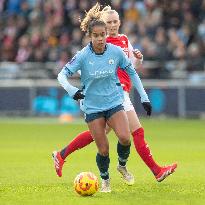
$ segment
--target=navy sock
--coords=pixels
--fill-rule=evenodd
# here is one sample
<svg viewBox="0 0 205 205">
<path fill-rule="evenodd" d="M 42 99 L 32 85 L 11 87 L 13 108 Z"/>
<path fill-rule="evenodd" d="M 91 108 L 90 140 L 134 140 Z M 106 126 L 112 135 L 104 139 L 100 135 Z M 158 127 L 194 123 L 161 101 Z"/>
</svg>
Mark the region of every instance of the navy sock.
<svg viewBox="0 0 205 205">
<path fill-rule="evenodd" d="M 110 160 L 109 155 L 107 156 L 103 156 L 98 153 L 97 152 L 96 159 L 97 165 L 100 172 L 100 174 L 101 178 L 105 180 L 109 179 L 109 172 L 108 172 Z"/>
<path fill-rule="evenodd" d="M 129 156 L 130 152 L 130 148 L 131 144 L 126 146 L 121 144 L 120 144 L 119 140 L 117 146 L 117 151 L 118 155 L 119 165 L 124 166 L 125 166 Z"/>
</svg>

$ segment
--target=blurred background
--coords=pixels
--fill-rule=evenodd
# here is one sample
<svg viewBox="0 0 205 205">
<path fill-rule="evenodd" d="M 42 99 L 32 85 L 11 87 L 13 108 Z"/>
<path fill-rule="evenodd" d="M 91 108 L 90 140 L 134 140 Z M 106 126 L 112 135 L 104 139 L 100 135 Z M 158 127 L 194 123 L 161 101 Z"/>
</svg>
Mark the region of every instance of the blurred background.
<svg viewBox="0 0 205 205">
<path fill-rule="evenodd" d="M 86 45 L 89 40 L 79 29 L 79 17 L 83 16 L 85 10 L 89 10 L 97 1 L 86 0 L 0 0 L 0 116 L 60 116 L 61 120 L 69 121 L 76 117 L 82 116 L 77 103 L 69 97 L 66 93 L 58 84 L 56 77 L 62 68 L 76 52 Z M 148 93 L 153 106 L 153 116 L 205 118 L 205 0 L 114 0 L 112 1 L 98 1 L 103 5 L 110 5 L 119 12 L 121 20 L 121 32 L 127 35 L 133 47 L 138 49 L 144 54 L 144 62 L 137 70 Z M 140 103 L 137 92 L 133 89 L 131 96 L 134 105 L 138 113 L 145 114 Z M 79 75 L 74 75 L 71 80 L 74 85 L 79 86 Z"/>
</svg>

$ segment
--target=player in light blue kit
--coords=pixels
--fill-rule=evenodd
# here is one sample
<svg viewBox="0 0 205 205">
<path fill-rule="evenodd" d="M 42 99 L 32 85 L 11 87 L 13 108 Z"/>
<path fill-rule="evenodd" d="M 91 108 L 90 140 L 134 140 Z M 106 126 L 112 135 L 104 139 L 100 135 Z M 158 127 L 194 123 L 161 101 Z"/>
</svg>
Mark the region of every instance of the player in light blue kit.
<svg viewBox="0 0 205 205">
<path fill-rule="evenodd" d="M 121 48 L 112 44 L 106 43 L 106 24 L 98 18 L 94 18 L 88 13 L 81 23 L 81 29 L 87 32 L 91 40 L 91 42 L 74 56 L 70 62 L 66 64 L 58 75 L 59 82 L 72 98 L 76 100 L 81 100 L 81 108 L 85 114 L 85 120 L 94 139 L 98 149 L 96 160 L 102 180 L 101 192 L 110 192 L 111 190 L 110 185 L 109 172 L 108 172 L 110 160 L 109 155 L 109 143 L 105 131 L 106 123 L 113 129 L 118 139 L 117 151 L 118 153 L 119 165 L 125 167 L 130 153 L 130 135 L 128 120 L 122 105 L 124 100 L 123 97 L 123 91 L 117 76 L 117 72 L 118 66 L 126 70 L 130 77 L 134 86 L 137 90 L 141 98 L 141 102 L 150 102 L 144 89 L 140 79 L 130 61 L 126 56 Z M 68 78 L 78 71 L 81 71 L 81 82 L 82 90 L 79 89 L 73 86 L 69 83 Z M 125 169 L 125 173 L 129 179 L 131 186 L 134 182 L 134 178 L 132 174 Z"/>
</svg>

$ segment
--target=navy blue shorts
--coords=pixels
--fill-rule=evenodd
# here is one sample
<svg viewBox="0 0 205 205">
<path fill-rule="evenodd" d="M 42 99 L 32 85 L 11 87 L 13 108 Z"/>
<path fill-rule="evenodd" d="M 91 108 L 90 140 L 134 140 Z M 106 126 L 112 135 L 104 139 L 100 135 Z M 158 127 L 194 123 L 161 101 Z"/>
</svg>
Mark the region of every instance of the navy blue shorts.
<svg viewBox="0 0 205 205">
<path fill-rule="evenodd" d="M 119 105 L 109 110 L 101 112 L 88 114 L 85 114 L 85 122 L 88 123 L 96 119 L 104 117 L 106 121 L 107 121 L 112 115 L 121 110 L 125 110 L 124 109 L 123 105 Z"/>
</svg>

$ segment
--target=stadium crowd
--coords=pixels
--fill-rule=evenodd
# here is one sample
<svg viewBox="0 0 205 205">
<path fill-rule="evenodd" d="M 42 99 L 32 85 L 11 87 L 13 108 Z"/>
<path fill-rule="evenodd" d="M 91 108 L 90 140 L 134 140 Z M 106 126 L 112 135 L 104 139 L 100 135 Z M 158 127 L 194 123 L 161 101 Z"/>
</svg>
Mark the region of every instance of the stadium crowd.
<svg viewBox="0 0 205 205">
<path fill-rule="evenodd" d="M 167 70 L 173 69 L 176 65 L 167 63 L 167 61 L 177 61 L 177 69 L 189 71 L 204 71 L 205 57 L 205 0 L 175 0 L 171 1 L 161 0 L 114 0 L 112 1 L 98 1 L 104 5 L 109 4 L 120 13 L 121 23 L 121 32 L 126 34 L 129 38 L 134 48 L 140 49 L 144 56 L 144 60 L 150 61 L 154 60 L 159 62 L 165 66 Z M 59 69 L 79 50 L 87 43 L 88 39 L 79 29 L 79 17 L 81 17 L 84 11 L 89 9 L 97 1 L 85 0 L 0 0 L 0 62 L 8 61 L 22 63 L 27 61 L 34 62 L 57 62 Z"/>
</svg>

